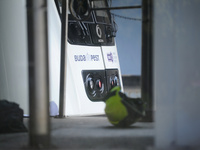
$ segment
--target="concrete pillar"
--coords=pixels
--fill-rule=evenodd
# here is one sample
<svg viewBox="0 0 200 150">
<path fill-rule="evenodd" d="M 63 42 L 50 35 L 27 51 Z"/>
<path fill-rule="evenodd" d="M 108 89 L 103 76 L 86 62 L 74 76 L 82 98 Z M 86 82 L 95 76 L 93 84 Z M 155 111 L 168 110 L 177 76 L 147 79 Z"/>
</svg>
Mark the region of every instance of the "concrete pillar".
<svg viewBox="0 0 200 150">
<path fill-rule="evenodd" d="M 152 86 L 153 88 L 152 75 L 152 0 L 143 0 L 142 3 L 142 56 L 141 81 L 141 92 L 142 98 L 146 103 L 146 115 L 144 119 L 143 117 L 143 121 L 153 121 L 153 93 Z"/>
<path fill-rule="evenodd" d="M 47 0 L 27 0 L 27 14 L 28 36 L 28 51 L 29 73 L 29 109 L 30 113 L 29 130 L 29 138 L 30 146 L 35 147 L 49 147 L 50 143 L 50 132 L 49 109 L 49 86 L 48 63 L 48 49 L 47 26 Z"/>
<path fill-rule="evenodd" d="M 153 15 L 154 13 L 153 26 L 153 59 L 154 57 L 153 66 L 154 70 L 153 73 L 154 95 L 156 111 L 155 118 L 156 125 L 155 126 L 156 131 L 155 146 L 158 148 L 166 148 L 171 149 L 168 147 L 200 147 L 199 138 L 200 140 L 200 108 L 199 110 L 200 102 L 200 66 L 199 68 L 200 48 L 200 18 L 198 14 L 200 13 L 200 0 L 181 0 L 177 1 L 171 0 L 154 0 L 154 8 Z"/>
</svg>

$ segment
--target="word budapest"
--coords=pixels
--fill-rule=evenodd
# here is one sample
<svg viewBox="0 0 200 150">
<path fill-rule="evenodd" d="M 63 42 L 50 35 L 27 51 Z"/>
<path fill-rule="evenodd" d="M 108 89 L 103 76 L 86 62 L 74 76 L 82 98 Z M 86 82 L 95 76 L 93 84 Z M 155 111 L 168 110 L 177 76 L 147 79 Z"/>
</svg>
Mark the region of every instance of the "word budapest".
<svg viewBox="0 0 200 150">
<path fill-rule="evenodd" d="M 99 55 L 91 55 L 87 54 L 85 55 L 74 55 L 74 60 L 77 61 L 99 61 Z"/>
</svg>

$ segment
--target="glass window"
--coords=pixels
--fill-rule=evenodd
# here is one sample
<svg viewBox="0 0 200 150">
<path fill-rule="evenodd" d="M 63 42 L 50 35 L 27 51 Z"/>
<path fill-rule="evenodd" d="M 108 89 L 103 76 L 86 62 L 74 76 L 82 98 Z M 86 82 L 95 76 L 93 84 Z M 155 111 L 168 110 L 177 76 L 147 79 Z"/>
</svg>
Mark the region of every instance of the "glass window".
<svg viewBox="0 0 200 150">
<path fill-rule="evenodd" d="M 97 10 L 95 11 L 96 15 L 97 22 L 101 23 L 105 23 L 110 24 L 110 22 L 108 12 L 107 10 Z M 107 7 L 105 0 L 99 0 L 97 1 L 93 1 L 93 7 L 96 8 L 103 8 Z"/>
</svg>

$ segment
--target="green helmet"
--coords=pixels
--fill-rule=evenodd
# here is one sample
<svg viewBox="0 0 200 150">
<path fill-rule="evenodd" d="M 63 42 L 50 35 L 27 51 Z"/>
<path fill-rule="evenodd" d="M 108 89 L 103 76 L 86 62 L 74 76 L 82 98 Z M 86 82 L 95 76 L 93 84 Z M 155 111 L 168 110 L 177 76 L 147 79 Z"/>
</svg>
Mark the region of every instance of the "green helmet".
<svg viewBox="0 0 200 150">
<path fill-rule="evenodd" d="M 129 98 L 123 93 L 119 91 L 121 90 L 119 86 L 115 86 L 117 87 L 112 88 L 106 97 L 105 101 L 106 105 L 105 108 L 105 112 L 111 124 L 112 124 L 119 127 L 126 127 L 134 123 L 140 119 L 145 115 L 144 106 L 144 105 L 143 101 L 139 98 Z"/>
</svg>

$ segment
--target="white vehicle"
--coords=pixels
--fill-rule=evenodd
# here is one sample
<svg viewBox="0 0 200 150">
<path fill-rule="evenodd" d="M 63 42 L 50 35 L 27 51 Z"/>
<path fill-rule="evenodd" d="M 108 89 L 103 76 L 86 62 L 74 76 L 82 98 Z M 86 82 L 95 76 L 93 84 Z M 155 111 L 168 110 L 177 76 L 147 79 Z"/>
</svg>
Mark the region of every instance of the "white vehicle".
<svg viewBox="0 0 200 150">
<path fill-rule="evenodd" d="M 66 91 L 65 114 L 66 116 L 77 115 L 86 115 L 103 114 L 105 105 L 103 101 L 109 90 L 114 86 L 119 85 L 123 88 L 116 44 L 114 38 L 115 31 L 109 10 L 92 10 L 86 19 L 75 19 L 69 11 L 68 14 L 68 40 L 66 41 L 67 49 L 67 62 L 66 85 Z M 54 102 L 59 107 L 60 74 L 61 27 L 60 12 L 62 6 L 59 0 L 48 0 L 48 28 L 49 50 L 49 65 L 50 87 L 50 102 Z M 26 91 L 19 93 L 23 99 L 19 101 L 15 98 L 11 99 L 19 104 L 24 109 L 26 114 L 28 114 L 28 100 Z M 107 0 L 92 1 L 93 7 L 107 7 Z M 8 95 L 4 94 L 0 95 L 0 99 L 9 99 L 10 96 L 8 92 Z M 28 84 L 27 80 L 19 81 L 14 83 L 27 85 Z M 0 92 L 6 90 L 4 86 L 0 85 Z M 1 69 L 0 73 L 7 74 L 6 69 Z M 14 85 L 6 89 L 11 90 L 18 87 Z M 3 50 L 1 49 L 2 53 L 0 53 L 4 59 L 8 59 L 3 54 Z M 26 59 L 23 54 L 23 58 L 19 59 L 17 63 L 22 60 Z M 18 30 L 25 30 L 22 32 L 26 32 L 26 29 L 18 28 Z M 26 18 L 21 19 L 26 23 Z M 25 4 L 22 0 L 19 1 Z M 25 40 L 25 37 L 21 38 Z M 7 80 L 6 77 L 2 76 Z M 15 78 L 13 74 L 13 79 Z M 21 42 L 25 42 L 19 40 Z"/>
</svg>

